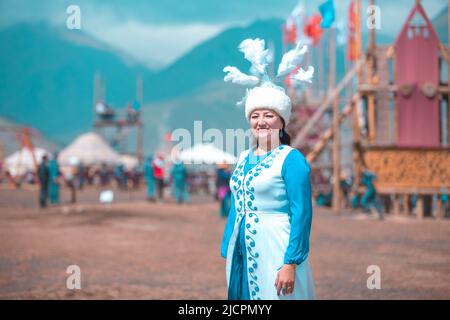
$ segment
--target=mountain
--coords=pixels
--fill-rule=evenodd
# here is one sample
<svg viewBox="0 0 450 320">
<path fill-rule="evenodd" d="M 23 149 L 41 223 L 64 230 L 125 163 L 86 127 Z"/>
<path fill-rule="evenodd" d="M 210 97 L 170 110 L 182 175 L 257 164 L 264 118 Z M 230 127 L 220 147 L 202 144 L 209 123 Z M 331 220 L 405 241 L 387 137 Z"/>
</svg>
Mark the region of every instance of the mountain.
<svg viewBox="0 0 450 320">
<path fill-rule="evenodd" d="M 275 53 L 275 65 L 277 65 L 281 58 L 282 45 L 281 40 L 281 29 L 283 21 L 279 19 L 271 19 L 257 21 L 246 27 L 235 27 L 228 29 L 216 36 L 200 44 L 187 53 L 171 65 L 155 75 L 144 80 L 146 82 L 145 91 L 146 100 L 156 101 L 183 95 L 211 81 L 222 81 L 224 74 L 222 70 L 227 65 L 235 65 L 243 71 L 248 71 L 250 64 L 243 58 L 243 54 L 237 49 L 241 41 L 249 37 L 265 39 L 267 45 L 272 42 Z"/>
<path fill-rule="evenodd" d="M 124 106 L 135 98 L 135 75 L 140 72 L 145 76 L 152 73 L 146 68 L 124 54 L 98 42 L 77 30 L 62 30 L 44 23 L 35 24 L 19 24 L 0 30 L 0 114 L 17 122 L 35 127 L 47 137 L 61 144 L 66 143 L 76 135 L 90 129 L 92 124 L 93 80 L 95 72 L 100 72 L 105 80 L 107 89 L 107 99 L 110 104 Z"/>
<path fill-rule="evenodd" d="M 224 135 L 226 129 L 247 128 L 242 108 L 237 107 L 236 103 L 245 95 L 245 89 L 241 86 L 223 82 L 224 73 L 223 68 L 227 65 L 232 65 L 247 73 L 251 65 L 243 56 L 238 47 L 241 41 L 249 37 L 265 39 L 274 49 L 274 65 L 278 65 L 281 58 L 282 46 L 280 34 L 283 21 L 279 19 L 268 19 L 270 20 L 257 21 L 246 27 L 237 27 L 231 28 L 197 46 L 173 64 L 155 75 L 144 79 L 145 97 L 148 102 L 144 110 L 145 130 L 145 144 L 148 150 L 154 150 L 160 145 L 164 132 L 171 132 L 177 128 L 186 129 L 193 135 L 194 121 L 202 121 L 202 131 L 213 128 L 220 130 Z"/>
<path fill-rule="evenodd" d="M 81 133 L 92 129 L 93 79 L 95 72 L 100 72 L 105 82 L 107 103 L 117 108 L 125 106 L 135 97 L 135 74 L 142 74 L 144 81 L 144 96 L 143 117 L 145 125 L 144 144 L 146 153 L 153 152 L 161 143 L 163 134 L 181 127 L 192 132 L 194 120 L 202 120 L 203 130 L 215 127 L 224 133 L 224 129 L 248 128 L 242 110 L 234 105 L 245 95 L 245 89 L 240 86 L 223 82 L 223 66 L 234 65 L 244 72 L 248 71 L 250 65 L 236 47 L 247 37 L 265 39 L 274 49 L 274 66 L 278 65 L 282 52 L 281 33 L 282 19 L 258 20 L 248 26 L 230 28 L 198 45 L 165 69 L 154 72 L 125 53 L 110 47 L 81 32 L 55 28 L 46 24 L 19 24 L 0 30 L 0 115 L 19 123 L 35 127 L 47 138 L 63 146 Z M 432 20 L 441 39 L 447 36 L 446 10 Z M 344 47 L 337 47 L 337 81 L 342 78 L 344 71 Z M 392 43 L 394 35 L 386 35 L 379 32 L 377 36 L 377 43 Z M 314 58 L 317 54 L 312 47 L 310 55 Z M 134 146 L 131 137 L 127 147 Z M 325 58 L 324 71 L 328 62 Z"/>
<path fill-rule="evenodd" d="M 145 149 L 150 151 L 157 147 L 163 133 L 168 129 L 193 127 L 193 120 L 204 120 L 204 127 L 230 128 L 242 126 L 245 122 L 240 111 L 235 105 L 245 93 L 244 88 L 223 82 L 223 66 L 234 65 L 247 72 L 250 65 L 236 48 L 242 40 L 249 37 L 261 37 L 274 46 L 276 65 L 281 58 L 281 44 L 280 33 L 282 20 L 273 19 L 264 21 L 258 21 L 247 27 L 238 27 L 229 29 L 196 47 L 170 66 L 157 73 L 151 71 L 125 54 L 98 41 L 78 31 L 71 31 L 54 27 L 44 23 L 15 25 L 0 31 L 0 40 L 2 47 L 0 54 L 0 114 L 19 123 L 35 127 L 47 137 L 61 145 L 65 145 L 77 135 L 92 128 L 93 79 L 95 72 L 99 72 L 106 83 L 106 102 L 114 107 L 125 106 L 135 95 L 135 74 L 143 74 L 144 86 Z"/>
</svg>

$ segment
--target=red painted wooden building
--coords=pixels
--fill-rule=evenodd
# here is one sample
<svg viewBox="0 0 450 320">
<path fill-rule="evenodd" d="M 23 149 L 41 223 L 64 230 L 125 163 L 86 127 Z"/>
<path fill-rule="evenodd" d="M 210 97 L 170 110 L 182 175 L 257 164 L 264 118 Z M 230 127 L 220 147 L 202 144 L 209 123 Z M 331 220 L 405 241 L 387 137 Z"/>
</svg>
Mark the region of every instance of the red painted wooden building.
<svg viewBox="0 0 450 320">
<path fill-rule="evenodd" d="M 409 147 L 437 147 L 441 145 L 440 136 L 440 101 L 438 89 L 439 85 L 439 39 L 423 8 L 419 2 L 415 4 L 394 44 L 396 59 L 395 78 L 398 90 L 396 95 L 397 115 L 397 145 Z"/>
</svg>

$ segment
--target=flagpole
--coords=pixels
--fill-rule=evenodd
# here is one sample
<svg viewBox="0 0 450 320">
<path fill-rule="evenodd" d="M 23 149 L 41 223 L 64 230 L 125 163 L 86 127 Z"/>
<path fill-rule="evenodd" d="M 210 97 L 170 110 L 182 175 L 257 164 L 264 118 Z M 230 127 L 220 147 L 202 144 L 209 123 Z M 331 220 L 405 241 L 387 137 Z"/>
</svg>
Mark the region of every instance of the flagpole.
<svg viewBox="0 0 450 320">
<path fill-rule="evenodd" d="M 333 136 L 332 154 L 333 164 L 333 187 L 332 208 L 334 212 L 339 212 L 341 199 L 340 190 L 340 142 L 339 119 L 339 95 L 337 95 L 333 102 L 333 110 L 332 123 L 334 135 Z M 328 89 L 330 93 L 334 89 L 336 80 L 336 52 L 335 29 L 334 27 L 330 27 L 328 32 L 329 44 L 329 82 Z"/>
<path fill-rule="evenodd" d="M 373 80 L 375 59 L 375 29 L 373 26 L 369 30 L 369 39 L 368 58 L 366 62 L 366 82 L 369 84 L 373 84 Z M 375 109 L 375 94 L 372 92 L 367 95 L 368 118 L 369 126 L 368 125 L 369 131 L 368 133 L 369 137 L 369 142 L 374 143 L 376 139 L 376 132 Z M 374 4 L 374 0 L 370 0 L 368 5 L 373 6 Z"/>
<path fill-rule="evenodd" d="M 447 61 L 447 71 L 448 75 L 447 80 L 448 84 L 447 103 L 447 146 L 450 146 L 450 68 L 449 61 Z M 448 55 L 450 61 L 450 0 L 448 0 L 448 28 Z"/>
<path fill-rule="evenodd" d="M 361 19 L 360 4 L 360 0 L 355 0 L 355 27 L 356 49 L 356 61 L 358 62 L 361 58 L 361 36 Z M 361 133 L 359 125 L 358 112 L 358 108 L 361 103 L 361 96 L 357 101 L 353 113 L 354 132 L 353 130 L 354 138 L 353 136 L 354 145 L 359 145 L 361 138 Z M 354 158 L 354 186 L 357 188 L 360 184 L 360 179 L 362 167 L 361 161 L 359 160 L 363 155 L 359 154 L 360 150 L 354 148 L 353 152 L 359 153 Z M 356 91 L 359 92 L 359 87 L 361 83 L 362 79 L 362 64 L 359 64 L 357 71 L 357 84 Z"/>
<path fill-rule="evenodd" d="M 319 73 L 318 77 L 319 87 L 319 97 L 321 101 L 324 96 L 323 92 L 324 90 L 324 81 L 323 58 L 323 41 L 321 40 L 319 44 L 318 53 L 318 60 L 319 58 L 318 65 Z"/>
</svg>

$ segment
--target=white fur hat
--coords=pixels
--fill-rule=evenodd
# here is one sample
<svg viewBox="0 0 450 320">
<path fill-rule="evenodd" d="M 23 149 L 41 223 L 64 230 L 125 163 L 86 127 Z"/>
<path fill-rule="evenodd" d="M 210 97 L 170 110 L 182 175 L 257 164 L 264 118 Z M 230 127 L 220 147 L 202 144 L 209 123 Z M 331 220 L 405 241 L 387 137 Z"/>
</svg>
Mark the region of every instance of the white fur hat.
<svg viewBox="0 0 450 320">
<path fill-rule="evenodd" d="M 250 116 L 253 111 L 260 108 L 269 109 L 275 111 L 278 115 L 282 117 L 286 127 L 288 123 L 291 113 L 291 102 L 290 98 L 286 94 L 284 89 L 268 82 L 260 86 L 254 88 L 249 91 L 245 103 L 245 115 L 248 121 L 250 121 Z"/>
</svg>

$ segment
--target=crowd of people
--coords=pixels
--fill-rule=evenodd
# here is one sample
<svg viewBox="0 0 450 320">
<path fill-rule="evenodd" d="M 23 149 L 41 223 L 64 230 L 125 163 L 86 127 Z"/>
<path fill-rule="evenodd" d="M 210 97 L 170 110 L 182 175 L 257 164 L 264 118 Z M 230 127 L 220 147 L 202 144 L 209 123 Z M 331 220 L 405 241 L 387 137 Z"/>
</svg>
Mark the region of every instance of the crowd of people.
<svg viewBox="0 0 450 320">
<path fill-rule="evenodd" d="M 221 203 L 220 215 L 224 217 L 228 215 L 230 198 L 230 191 L 228 185 L 231 174 L 227 165 L 219 165 L 216 171 L 206 170 L 196 170 L 189 168 L 181 162 L 167 162 L 162 154 L 147 157 L 142 164 L 129 168 L 123 164 L 114 165 L 103 163 L 96 165 L 86 165 L 81 162 L 62 168 L 57 160 L 57 153 L 51 157 L 47 155 L 43 156 L 36 171 L 32 171 L 14 179 L 8 179 L 16 188 L 20 188 L 24 183 L 39 184 L 39 206 L 44 209 L 48 204 L 55 205 L 60 204 L 60 188 L 64 187 L 70 190 L 70 202 L 74 204 L 77 200 L 77 192 L 88 187 L 94 187 L 103 189 L 115 187 L 119 191 L 135 191 L 143 187 L 146 187 L 146 199 L 151 202 L 163 202 L 169 195 L 174 198 L 178 204 L 189 204 L 191 194 L 202 194 L 211 196 Z"/>
</svg>

